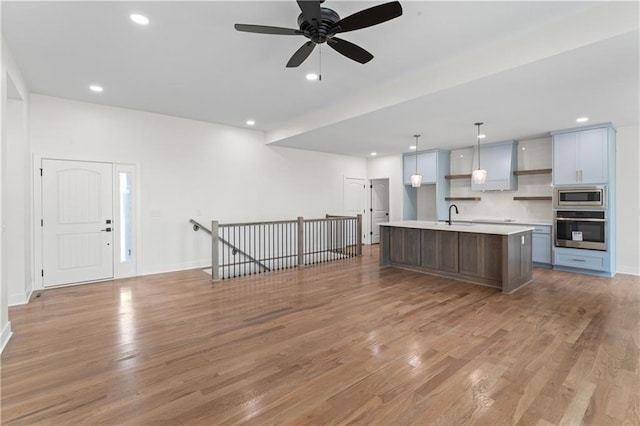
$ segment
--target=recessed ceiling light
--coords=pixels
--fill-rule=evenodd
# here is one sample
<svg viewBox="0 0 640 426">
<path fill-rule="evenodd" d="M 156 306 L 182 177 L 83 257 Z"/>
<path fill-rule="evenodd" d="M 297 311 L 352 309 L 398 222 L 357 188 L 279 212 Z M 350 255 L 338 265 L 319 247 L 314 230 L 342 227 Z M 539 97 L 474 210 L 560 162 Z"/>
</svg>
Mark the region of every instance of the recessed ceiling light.
<svg viewBox="0 0 640 426">
<path fill-rule="evenodd" d="M 255 121 L 253 120 L 247 120 L 246 123 L 248 126 L 252 126 L 255 125 Z"/>
<path fill-rule="evenodd" d="M 92 85 L 88 88 L 92 91 L 95 92 L 103 92 L 104 89 L 101 86 L 97 85 Z"/>
<path fill-rule="evenodd" d="M 369 155 L 373 156 L 377 156 L 377 152 L 371 152 L 371 154 Z"/>
<path fill-rule="evenodd" d="M 478 139 L 482 139 L 486 138 L 486 135 L 484 134 L 480 134 L 479 136 L 478 134 Z"/>
<path fill-rule="evenodd" d="M 146 16 L 139 14 L 131 14 L 130 17 L 131 20 L 136 23 L 142 25 L 148 25 L 150 21 L 149 20 Z"/>
<path fill-rule="evenodd" d="M 306 74 L 306 79 L 310 81 L 313 81 L 318 80 L 318 74 L 313 73 L 310 73 Z"/>
<path fill-rule="evenodd" d="M 576 119 L 576 122 L 580 123 L 585 122 L 586 122 L 590 119 L 587 117 L 580 117 Z"/>
<path fill-rule="evenodd" d="M 415 147 L 417 146 L 413 145 L 409 147 L 410 150 L 414 150 L 417 148 Z"/>
</svg>

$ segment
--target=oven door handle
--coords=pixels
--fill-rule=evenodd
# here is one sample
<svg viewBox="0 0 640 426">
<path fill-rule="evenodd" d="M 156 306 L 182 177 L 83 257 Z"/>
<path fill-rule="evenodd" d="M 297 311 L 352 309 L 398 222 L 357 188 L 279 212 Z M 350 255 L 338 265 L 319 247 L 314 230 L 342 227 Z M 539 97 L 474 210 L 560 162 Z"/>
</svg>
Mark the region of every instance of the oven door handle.
<svg viewBox="0 0 640 426">
<path fill-rule="evenodd" d="M 557 218 L 554 220 L 559 221 L 563 221 L 582 222 L 605 222 L 608 220 L 606 219 L 602 219 L 586 218 L 582 219 L 562 218 Z"/>
</svg>

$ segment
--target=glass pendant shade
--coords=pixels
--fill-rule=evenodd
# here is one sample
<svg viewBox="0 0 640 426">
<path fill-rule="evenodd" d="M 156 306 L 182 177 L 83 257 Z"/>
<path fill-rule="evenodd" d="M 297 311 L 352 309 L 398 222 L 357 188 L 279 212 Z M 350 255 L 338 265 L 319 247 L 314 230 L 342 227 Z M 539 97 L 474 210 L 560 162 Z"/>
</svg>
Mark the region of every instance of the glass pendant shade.
<svg viewBox="0 0 640 426">
<path fill-rule="evenodd" d="M 484 184 L 486 181 L 486 177 L 487 173 L 486 170 L 482 169 L 478 169 L 473 171 L 472 176 L 472 180 L 474 184 Z"/>
<path fill-rule="evenodd" d="M 422 182 L 422 175 L 420 174 L 415 174 L 411 176 L 411 183 L 412 187 L 420 187 Z"/>
<path fill-rule="evenodd" d="M 477 127 L 477 152 L 478 168 L 472 172 L 472 182 L 475 184 L 484 184 L 486 181 L 487 170 L 481 169 L 480 164 L 480 126 L 485 123 L 477 122 L 473 124 Z"/>
</svg>

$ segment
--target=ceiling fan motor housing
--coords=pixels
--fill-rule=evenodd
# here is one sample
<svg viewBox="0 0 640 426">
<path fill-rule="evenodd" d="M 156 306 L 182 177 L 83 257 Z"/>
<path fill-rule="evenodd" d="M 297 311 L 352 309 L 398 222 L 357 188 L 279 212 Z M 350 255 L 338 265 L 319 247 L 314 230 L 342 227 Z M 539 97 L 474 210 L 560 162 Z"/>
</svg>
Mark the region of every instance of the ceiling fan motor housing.
<svg viewBox="0 0 640 426">
<path fill-rule="evenodd" d="M 336 33 L 337 28 L 332 28 L 334 24 L 340 20 L 338 13 L 331 9 L 322 7 L 321 10 L 321 22 L 316 26 L 314 22 L 311 22 L 305 18 L 303 14 L 299 15 L 297 20 L 300 30 L 303 31 L 305 36 L 315 43 L 324 43 Z"/>
</svg>

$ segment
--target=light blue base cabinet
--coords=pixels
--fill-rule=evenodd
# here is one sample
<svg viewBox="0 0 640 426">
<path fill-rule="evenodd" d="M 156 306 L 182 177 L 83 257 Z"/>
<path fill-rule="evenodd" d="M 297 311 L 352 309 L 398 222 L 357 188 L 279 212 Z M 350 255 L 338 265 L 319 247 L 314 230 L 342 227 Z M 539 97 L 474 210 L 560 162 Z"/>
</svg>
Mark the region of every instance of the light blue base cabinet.
<svg viewBox="0 0 640 426">
<path fill-rule="evenodd" d="M 606 251 L 590 250 L 567 248 L 556 247 L 554 251 L 554 269 L 572 272 L 577 272 L 601 276 L 612 277 L 616 272 L 611 272 L 611 264 L 610 253 Z"/>
<path fill-rule="evenodd" d="M 532 233 L 533 255 L 533 262 L 535 266 L 547 267 L 551 268 L 552 260 L 551 231 L 551 226 L 543 225 L 532 225 L 535 227 Z"/>
</svg>

